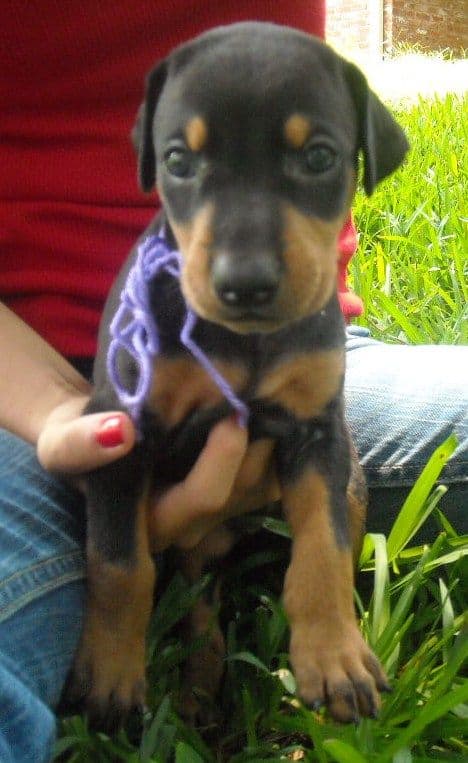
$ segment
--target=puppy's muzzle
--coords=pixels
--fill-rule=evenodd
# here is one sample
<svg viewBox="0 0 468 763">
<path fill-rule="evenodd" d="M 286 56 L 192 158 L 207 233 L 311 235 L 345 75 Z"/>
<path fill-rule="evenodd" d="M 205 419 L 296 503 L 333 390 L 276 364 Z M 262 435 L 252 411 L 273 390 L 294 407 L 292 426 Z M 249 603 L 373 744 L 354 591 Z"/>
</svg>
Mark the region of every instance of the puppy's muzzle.
<svg viewBox="0 0 468 763">
<path fill-rule="evenodd" d="M 236 310 L 249 312 L 267 308 L 273 303 L 279 288 L 280 283 L 281 269 L 277 258 L 267 253 L 261 253 L 251 257 L 237 257 L 228 253 L 220 253 L 214 260 L 211 271 L 212 284 L 215 292 L 221 303 L 225 306 Z"/>
</svg>

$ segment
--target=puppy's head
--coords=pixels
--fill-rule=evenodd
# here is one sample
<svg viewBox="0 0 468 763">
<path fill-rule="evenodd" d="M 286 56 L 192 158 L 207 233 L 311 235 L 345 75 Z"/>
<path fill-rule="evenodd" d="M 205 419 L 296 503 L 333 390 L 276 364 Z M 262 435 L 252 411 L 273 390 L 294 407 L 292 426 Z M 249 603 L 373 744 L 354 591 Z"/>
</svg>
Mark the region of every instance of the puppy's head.
<svg viewBox="0 0 468 763">
<path fill-rule="evenodd" d="M 178 48 L 148 76 L 146 97 L 135 128 L 141 186 L 148 192 L 156 185 L 183 258 L 182 289 L 188 302 L 200 316 L 239 332 L 269 332 L 322 309 L 336 287 L 337 239 L 354 195 L 359 151 L 364 155 L 364 186 L 367 194 L 402 162 L 408 146 L 403 133 L 379 99 L 370 91 L 362 74 L 319 40 L 288 28 L 268 24 L 250 23 L 218 28 Z"/>
</svg>

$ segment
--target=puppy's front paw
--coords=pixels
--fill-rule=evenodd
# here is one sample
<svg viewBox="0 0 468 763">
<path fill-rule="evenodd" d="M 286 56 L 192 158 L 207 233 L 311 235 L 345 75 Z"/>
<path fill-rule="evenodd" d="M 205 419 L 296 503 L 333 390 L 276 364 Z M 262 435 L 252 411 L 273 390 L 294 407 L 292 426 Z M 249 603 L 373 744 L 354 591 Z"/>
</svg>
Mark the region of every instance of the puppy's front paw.
<svg viewBox="0 0 468 763">
<path fill-rule="evenodd" d="M 380 699 L 379 692 L 390 690 L 387 679 L 377 659 L 364 641 L 355 623 L 334 627 L 332 632 L 323 626 L 303 624 L 298 624 L 292 629 L 290 651 L 291 661 L 296 678 L 299 694 L 306 704 L 315 709 L 326 704 L 332 717 L 339 722 L 358 722 L 360 717 L 376 717 L 380 708 Z"/>
<path fill-rule="evenodd" d="M 132 711 L 143 711 L 145 699 L 145 673 L 144 644 L 135 643 L 131 645 L 122 643 L 116 636 L 102 630 L 99 639 L 84 632 L 74 664 L 65 689 L 65 701 L 85 712 L 91 728 L 112 734 L 122 727 Z"/>
</svg>

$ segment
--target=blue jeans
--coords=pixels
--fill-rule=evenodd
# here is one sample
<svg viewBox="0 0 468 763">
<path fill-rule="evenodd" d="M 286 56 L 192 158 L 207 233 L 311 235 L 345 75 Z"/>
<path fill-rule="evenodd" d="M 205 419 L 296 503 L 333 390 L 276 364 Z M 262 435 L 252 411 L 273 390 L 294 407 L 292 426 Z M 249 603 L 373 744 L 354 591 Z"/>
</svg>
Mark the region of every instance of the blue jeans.
<svg viewBox="0 0 468 763">
<path fill-rule="evenodd" d="M 0 760 L 4 763 L 41 763 L 50 759 L 55 736 L 55 719 L 51 708 L 57 704 L 76 646 L 81 627 L 84 602 L 84 579 L 85 569 L 83 551 L 84 532 L 83 507 L 81 496 L 41 469 L 33 448 L 4 430 L 0 430 Z"/>
<path fill-rule="evenodd" d="M 41 763 L 49 760 L 55 735 L 55 721 L 52 709 L 56 706 L 80 634 L 84 597 L 84 520 L 83 503 L 78 493 L 42 470 L 31 447 L 9 433 L 0 430 L 0 760 L 4 763 Z M 462 512 L 467 500 L 468 416 L 468 347 L 408 347 L 383 345 L 372 340 L 364 329 L 352 327 L 348 334 L 346 399 L 348 417 L 371 489 L 369 524 L 372 529 L 385 531 L 391 524 L 405 494 L 433 450 L 454 429 L 461 444 L 443 473 L 443 481 L 450 486 L 445 507 L 450 520 L 466 531 L 468 523 Z"/>
<path fill-rule="evenodd" d="M 345 393 L 347 417 L 369 488 L 367 531 L 388 533 L 412 485 L 435 449 L 454 431 L 460 446 L 442 471 L 441 480 L 449 489 L 439 506 L 459 532 L 468 532 L 468 347 L 443 345 L 388 345 L 372 339 L 367 328 L 352 326 L 347 331 Z M 420 536 L 421 540 L 429 539 L 436 528 L 429 520 Z"/>
</svg>

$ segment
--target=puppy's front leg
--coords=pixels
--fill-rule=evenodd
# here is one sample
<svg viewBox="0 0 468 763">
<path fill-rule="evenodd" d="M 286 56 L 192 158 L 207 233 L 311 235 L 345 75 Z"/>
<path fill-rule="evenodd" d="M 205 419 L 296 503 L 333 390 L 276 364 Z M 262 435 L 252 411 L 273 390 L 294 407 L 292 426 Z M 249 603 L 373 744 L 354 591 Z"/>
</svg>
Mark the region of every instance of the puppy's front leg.
<svg viewBox="0 0 468 763">
<path fill-rule="evenodd" d="M 148 463 L 143 443 L 139 443 L 129 455 L 117 462 L 91 473 L 87 478 L 88 522 L 87 554 L 88 562 L 87 598 L 83 630 L 72 674 L 67 688 L 67 698 L 70 702 L 84 704 L 91 725 L 112 732 L 122 725 L 132 708 L 141 707 L 145 699 L 145 635 L 152 608 L 155 579 L 155 567 L 149 551 L 147 524 L 148 488 L 145 463 Z"/>
<path fill-rule="evenodd" d="M 387 688 L 386 678 L 376 658 L 364 641 L 357 624 L 353 603 L 353 552 L 350 534 L 346 491 L 349 478 L 349 450 L 347 438 L 338 410 L 331 408 L 329 419 L 322 428 L 310 427 L 309 432 L 280 448 L 278 464 L 282 483 L 284 508 L 291 527 L 293 539 L 291 561 L 285 578 L 284 603 L 291 627 L 290 656 L 300 695 L 313 708 L 325 703 L 334 719 L 344 722 L 357 721 L 360 715 L 374 717 L 380 705 L 379 691 Z"/>
</svg>

